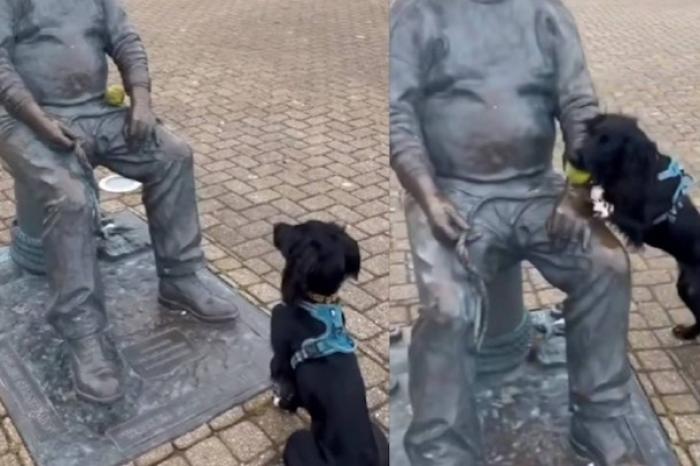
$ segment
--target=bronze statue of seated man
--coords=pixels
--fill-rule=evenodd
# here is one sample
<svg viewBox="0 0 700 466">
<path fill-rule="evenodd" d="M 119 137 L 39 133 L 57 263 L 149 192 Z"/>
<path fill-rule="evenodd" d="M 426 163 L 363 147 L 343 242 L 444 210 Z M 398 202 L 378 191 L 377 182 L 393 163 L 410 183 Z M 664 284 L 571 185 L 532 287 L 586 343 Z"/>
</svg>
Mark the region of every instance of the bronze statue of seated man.
<svg viewBox="0 0 700 466">
<path fill-rule="evenodd" d="M 233 321 L 238 315 L 229 290 L 203 275 L 204 260 L 196 201 L 192 149 L 158 122 L 151 108 L 149 73 L 144 45 L 117 0 L 2 0 L 0 10 L 0 161 L 16 182 L 29 186 L 43 207 L 43 243 L 52 295 L 47 319 L 67 342 L 76 390 L 82 398 L 107 403 L 123 395 L 123 363 L 107 356 L 111 340 L 105 336 L 106 319 L 102 284 L 96 256 L 96 204 L 80 154 L 93 166 L 101 165 L 143 184 L 143 196 L 160 279 L 159 300 L 165 307 L 186 312 L 205 322 Z M 131 101 L 130 108 L 111 107 L 103 101 L 108 77 L 108 55 L 116 63 Z"/>
<path fill-rule="evenodd" d="M 421 306 L 409 350 L 410 398 L 414 416 L 405 437 L 406 450 L 413 466 L 467 466 L 480 464 L 480 432 L 474 393 L 480 316 L 468 270 L 475 270 L 486 282 L 521 261 L 530 261 L 550 283 L 568 294 L 564 307 L 572 419 L 571 440 L 576 449 L 599 465 L 620 464 L 629 459 L 635 445 L 624 418 L 629 408 L 628 382 L 631 376 L 626 347 L 631 288 L 628 255 L 602 223 L 592 219 L 587 193 L 566 185 L 564 178 L 552 170 L 557 119 L 561 126 L 567 153 L 572 154 L 581 142 L 585 120 L 595 116 L 599 108 L 574 20 L 560 0 L 396 0 L 392 9 L 390 59 L 390 128 L 391 164 L 407 193 L 406 218 Z M 468 231 L 468 267 L 464 267 L 454 245 Z"/>
</svg>

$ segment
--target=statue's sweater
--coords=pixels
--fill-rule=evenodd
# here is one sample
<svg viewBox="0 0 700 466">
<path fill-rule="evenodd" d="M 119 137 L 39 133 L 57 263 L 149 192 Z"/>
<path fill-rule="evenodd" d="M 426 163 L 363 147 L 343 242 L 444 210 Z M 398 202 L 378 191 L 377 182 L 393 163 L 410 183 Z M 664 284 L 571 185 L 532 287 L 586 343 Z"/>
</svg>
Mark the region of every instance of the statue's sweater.
<svg viewBox="0 0 700 466">
<path fill-rule="evenodd" d="M 559 0 L 397 0 L 392 9 L 390 57 L 390 130 L 391 160 L 394 168 L 404 174 L 428 171 L 437 176 L 480 182 L 498 182 L 532 176 L 551 170 L 556 130 L 555 121 L 560 121 L 568 151 L 579 145 L 584 129 L 583 121 L 597 114 L 597 101 L 574 20 Z"/>
<path fill-rule="evenodd" d="M 117 0 L 1 0 L 0 5 L 0 105 L 11 115 L 33 97 L 40 105 L 61 106 L 77 105 L 104 96 L 108 73 L 107 56 L 111 56 L 120 71 L 127 90 L 134 86 L 150 87 L 146 53 L 140 38 Z"/>
</svg>

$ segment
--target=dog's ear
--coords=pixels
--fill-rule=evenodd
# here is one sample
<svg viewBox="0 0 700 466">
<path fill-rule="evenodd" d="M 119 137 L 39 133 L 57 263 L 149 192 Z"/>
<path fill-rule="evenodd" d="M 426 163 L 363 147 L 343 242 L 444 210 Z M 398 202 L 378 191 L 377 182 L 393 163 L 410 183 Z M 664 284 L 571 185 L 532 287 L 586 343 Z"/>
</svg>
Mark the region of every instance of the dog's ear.
<svg viewBox="0 0 700 466">
<path fill-rule="evenodd" d="M 288 262 L 283 273 L 282 286 L 282 295 L 283 299 L 287 304 L 292 305 L 296 304 L 303 300 L 307 295 L 309 291 L 309 276 L 314 272 L 319 260 L 318 251 L 316 247 L 307 247 L 301 250 L 299 256 Z"/>
<path fill-rule="evenodd" d="M 273 228 L 273 244 L 282 254 L 285 258 L 288 257 L 292 247 L 297 241 L 297 235 L 294 229 L 291 225 L 284 223 L 276 223 Z"/>
<path fill-rule="evenodd" d="M 600 113 L 584 121 L 583 123 L 587 132 L 589 133 L 593 132 L 598 125 L 606 119 L 606 114 Z"/>
<path fill-rule="evenodd" d="M 345 263 L 345 272 L 346 276 L 351 276 L 357 279 L 359 275 L 361 267 L 361 255 L 358 243 L 353 238 L 346 234 L 343 237 L 343 244 Z"/>
<path fill-rule="evenodd" d="M 646 186 L 646 182 L 652 174 L 657 156 L 658 150 L 656 144 L 642 135 L 633 135 L 625 138 L 624 151 L 623 159 L 621 161 L 629 172 L 640 177 L 640 183 Z"/>
</svg>

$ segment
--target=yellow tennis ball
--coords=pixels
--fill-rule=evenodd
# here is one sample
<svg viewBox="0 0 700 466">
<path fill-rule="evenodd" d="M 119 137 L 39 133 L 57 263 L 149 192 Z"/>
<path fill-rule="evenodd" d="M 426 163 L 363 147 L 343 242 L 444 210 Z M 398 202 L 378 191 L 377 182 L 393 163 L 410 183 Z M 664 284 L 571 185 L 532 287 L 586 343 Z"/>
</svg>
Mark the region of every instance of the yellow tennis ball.
<svg viewBox="0 0 700 466">
<path fill-rule="evenodd" d="M 105 100 L 108 105 L 116 107 L 120 107 L 124 105 L 126 94 L 123 86 L 119 85 L 112 85 L 107 88 L 105 95 Z"/>
<path fill-rule="evenodd" d="M 574 185 L 584 185 L 588 183 L 591 178 L 591 174 L 585 171 L 576 168 L 569 164 L 566 170 L 566 175 L 570 182 Z"/>
</svg>

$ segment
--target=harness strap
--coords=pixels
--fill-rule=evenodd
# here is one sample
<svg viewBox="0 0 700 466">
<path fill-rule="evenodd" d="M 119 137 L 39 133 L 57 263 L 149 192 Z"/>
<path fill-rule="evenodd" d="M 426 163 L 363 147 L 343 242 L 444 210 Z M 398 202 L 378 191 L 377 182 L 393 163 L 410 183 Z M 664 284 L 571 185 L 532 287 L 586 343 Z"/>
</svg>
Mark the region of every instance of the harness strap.
<svg viewBox="0 0 700 466">
<path fill-rule="evenodd" d="M 668 167 L 657 175 L 657 180 L 662 181 L 672 178 L 684 176 L 685 172 L 680 163 L 676 160 L 671 160 Z"/>
<path fill-rule="evenodd" d="M 293 369 L 306 360 L 320 358 L 338 353 L 350 354 L 356 352 L 356 344 L 352 339 L 345 328 L 343 323 L 344 315 L 340 304 L 318 303 L 308 303 L 306 302 L 301 305 L 305 309 L 316 319 L 323 323 L 325 328 L 321 336 L 305 339 L 300 348 L 292 357 L 290 363 Z"/>
<path fill-rule="evenodd" d="M 686 172 L 678 161 L 674 159 L 670 162 L 668 167 L 657 175 L 658 181 L 664 181 L 673 178 L 681 178 L 672 197 L 671 205 L 670 209 L 653 220 L 652 224 L 656 225 L 666 221 L 674 222 L 677 216 L 678 210 L 683 207 L 683 197 L 688 194 L 694 183 L 693 177 Z"/>
<path fill-rule="evenodd" d="M 301 348 L 292 356 L 291 363 L 292 369 L 295 369 L 297 365 L 306 360 L 318 358 L 323 356 L 323 352 L 318 343 L 315 339 L 308 339 L 303 342 Z"/>
</svg>

